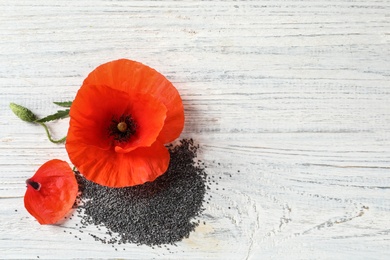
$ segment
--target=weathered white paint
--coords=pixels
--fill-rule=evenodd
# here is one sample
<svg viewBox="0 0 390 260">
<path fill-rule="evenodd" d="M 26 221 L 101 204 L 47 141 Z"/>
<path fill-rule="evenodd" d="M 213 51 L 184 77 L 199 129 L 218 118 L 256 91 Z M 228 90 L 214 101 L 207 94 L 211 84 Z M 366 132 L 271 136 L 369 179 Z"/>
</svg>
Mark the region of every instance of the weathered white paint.
<svg viewBox="0 0 390 260">
<path fill-rule="evenodd" d="M 0 0 L 0 104 L 1 108 L 0 135 L 0 258 L 53 258 L 210 259 L 390 259 L 390 63 L 390 2 L 385 0 L 369 1 L 340 0 L 302 1 L 263 0 L 253 1 L 112 1 L 106 0 L 56 1 Z M 218 178 L 219 186 L 214 185 L 208 196 L 212 197 L 202 218 L 205 222 L 187 239 L 168 249 L 129 245 L 115 250 L 84 235 L 81 241 L 69 234 L 78 220 L 67 222 L 60 226 L 40 226 L 23 208 L 24 182 L 43 162 L 55 158 L 68 160 L 64 147 L 47 142 L 42 128 L 19 121 L 7 108 L 10 101 L 29 107 L 42 117 L 58 108 L 50 102 L 71 100 L 87 74 L 99 64 L 122 57 L 138 60 L 160 71 L 177 86 L 184 100 L 187 120 L 183 137 L 193 137 L 203 147 L 199 157 L 207 163 L 209 174 Z M 52 126 L 55 136 L 62 137 L 66 132 L 67 124 L 65 120 Z"/>
</svg>

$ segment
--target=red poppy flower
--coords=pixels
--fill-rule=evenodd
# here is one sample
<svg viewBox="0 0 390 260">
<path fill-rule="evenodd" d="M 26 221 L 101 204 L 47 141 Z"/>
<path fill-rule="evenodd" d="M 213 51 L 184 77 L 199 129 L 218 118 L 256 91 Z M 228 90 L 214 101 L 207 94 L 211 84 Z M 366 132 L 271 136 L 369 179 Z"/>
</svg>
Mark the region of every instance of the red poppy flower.
<svg viewBox="0 0 390 260">
<path fill-rule="evenodd" d="M 121 59 L 101 65 L 88 75 L 73 101 L 70 111 L 70 125 L 66 141 L 66 148 L 71 161 L 86 178 L 99 184 L 112 187 L 121 187 L 137 185 L 154 180 L 167 170 L 170 158 L 169 153 L 164 144 L 172 141 L 180 135 L 184 125 L 184 114 L 182 101 L 178 92 L 172 84 L 162 75 L 153 69 L 140 63 L 131 60 Z"/>
<path fill-rule="evenodd" d="M 53 224 L 59 221 L 67 214 L 74 204 L 78 191 L 78 185 L 74 174 L 67 162 L 55 159 L 47 162 L 40 167 L 35 174 L 35 175 L 26 181 L 27 189 L 24 198 L 24 205 L 28 212 L 37 219 L 40 224 Z"/>
</svg>

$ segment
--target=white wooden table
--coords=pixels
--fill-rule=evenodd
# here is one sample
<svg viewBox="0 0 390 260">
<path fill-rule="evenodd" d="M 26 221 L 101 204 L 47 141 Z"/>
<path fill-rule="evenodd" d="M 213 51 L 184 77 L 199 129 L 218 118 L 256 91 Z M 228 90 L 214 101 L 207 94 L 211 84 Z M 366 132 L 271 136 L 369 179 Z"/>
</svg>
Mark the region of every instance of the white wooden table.
<svg viewBox="0 0 390 260">
<path fill-rule="evenodd" d="M 114 1 L 104 0 L 60 1 L 0 0 L 0 110 L 0 258 L 62 259 L 66 258 L 193 259 L 390 259 L 390 2 L 385 0 L 370 1 L 340 0 L 323 1 L 273 0 L 243 1 Z M 86 236 L 80 242 L 67 232 L 75 225 L 70 221 L 61 226 L 41 226 L 24 210 L 25 179 L 33 175 L 39 166 L 48 160 L 56 158 L 69 161 L 64 146 L 51 144 L 40 127 L 20 121 L 7 107 L 11 101 L 28 107 L 41 116 L 54 112 L 58 108 L 50 102 L 72 100 L 86 75 L 98 65 L 119 58 L 128 58 L 147 64 L 168 77 L 179 90 L 184 100 L 186 123 L 182 137 L 193 137 L 202 148 L 199 158 L 205 161 L 210 175 L 221 177 L 218 190 L 214 186 L 206 197 L 213 196 L 202 217 L 207 225 L 200 225 L 190 237 L 167 250 L 129 244 L 117 251 Z M 66 133 L 68 120 L 51 125 L 54 136 L 60 138 Z"/>
</svg>

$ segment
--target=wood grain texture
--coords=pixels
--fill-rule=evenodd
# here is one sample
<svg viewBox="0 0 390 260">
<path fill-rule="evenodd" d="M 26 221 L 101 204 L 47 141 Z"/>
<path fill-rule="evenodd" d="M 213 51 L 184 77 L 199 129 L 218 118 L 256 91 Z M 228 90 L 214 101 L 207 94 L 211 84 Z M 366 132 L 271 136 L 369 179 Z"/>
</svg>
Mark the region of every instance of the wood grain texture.
<svg viewBox="0 0 390 260">
<path fill-rule="evenodd" d="M 278 0 L 238 1 L 113 1 L 106 0 L 55 1 L 0 0 L 0 112 L 0 258 L 43 258 L 211 259 L 390 259 L 390 97 L 390 1 L 368 1 L 343 0 L 319 1 Z M 75 219 L 59 226 L 40 226 L 23 208 L 24 182 L 42 164 L 49 159 L 58 158 L 69 161 L 63 146 L 48 143 L 42 128 L 18 120 L 7 107 L 11 101 L 28 107 L 41 116 L 54 112 L 57 107 L 50 102 L 72 100 L 86 75 L 99 64 L 118 58 L 128 58 L 140 61 L 156 69 L 169 78 L 179 90 L 184 100 L 186 123 L 182 137 L 193 137 L 202 146 L 199 156 L 208 166 L 208 174 L 219 180 L 217 185 L 213 185 L 207 196 L 211 198 L 201 219 L 205 222 L 187 239 L 168 249 L 129 245 L 116 251 L 110 246 L 101 244 L 86 235 L 79 240 L 68 233 L 74 231 Z M 68 121 L 64 120 L 52 126 L 53 134 L 59 138 L 66 134 Z"/>
</svg>

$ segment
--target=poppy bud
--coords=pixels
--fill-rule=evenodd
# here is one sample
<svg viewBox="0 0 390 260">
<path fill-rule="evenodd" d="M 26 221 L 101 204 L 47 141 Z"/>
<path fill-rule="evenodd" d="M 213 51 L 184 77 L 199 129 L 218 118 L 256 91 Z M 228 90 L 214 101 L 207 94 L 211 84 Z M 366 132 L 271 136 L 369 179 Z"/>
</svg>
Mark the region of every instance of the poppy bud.
<svg viewBox="0 0 390 260">
<path fill-rule="evenodd" d="M 34 122 L 37 118 L 33 113 L 32 111 L 20 105 L 14 103 L 10 103 L 9 107 L 10 107 L 14 114 L 24 121 L 30 122 Z"/>
</svg>

